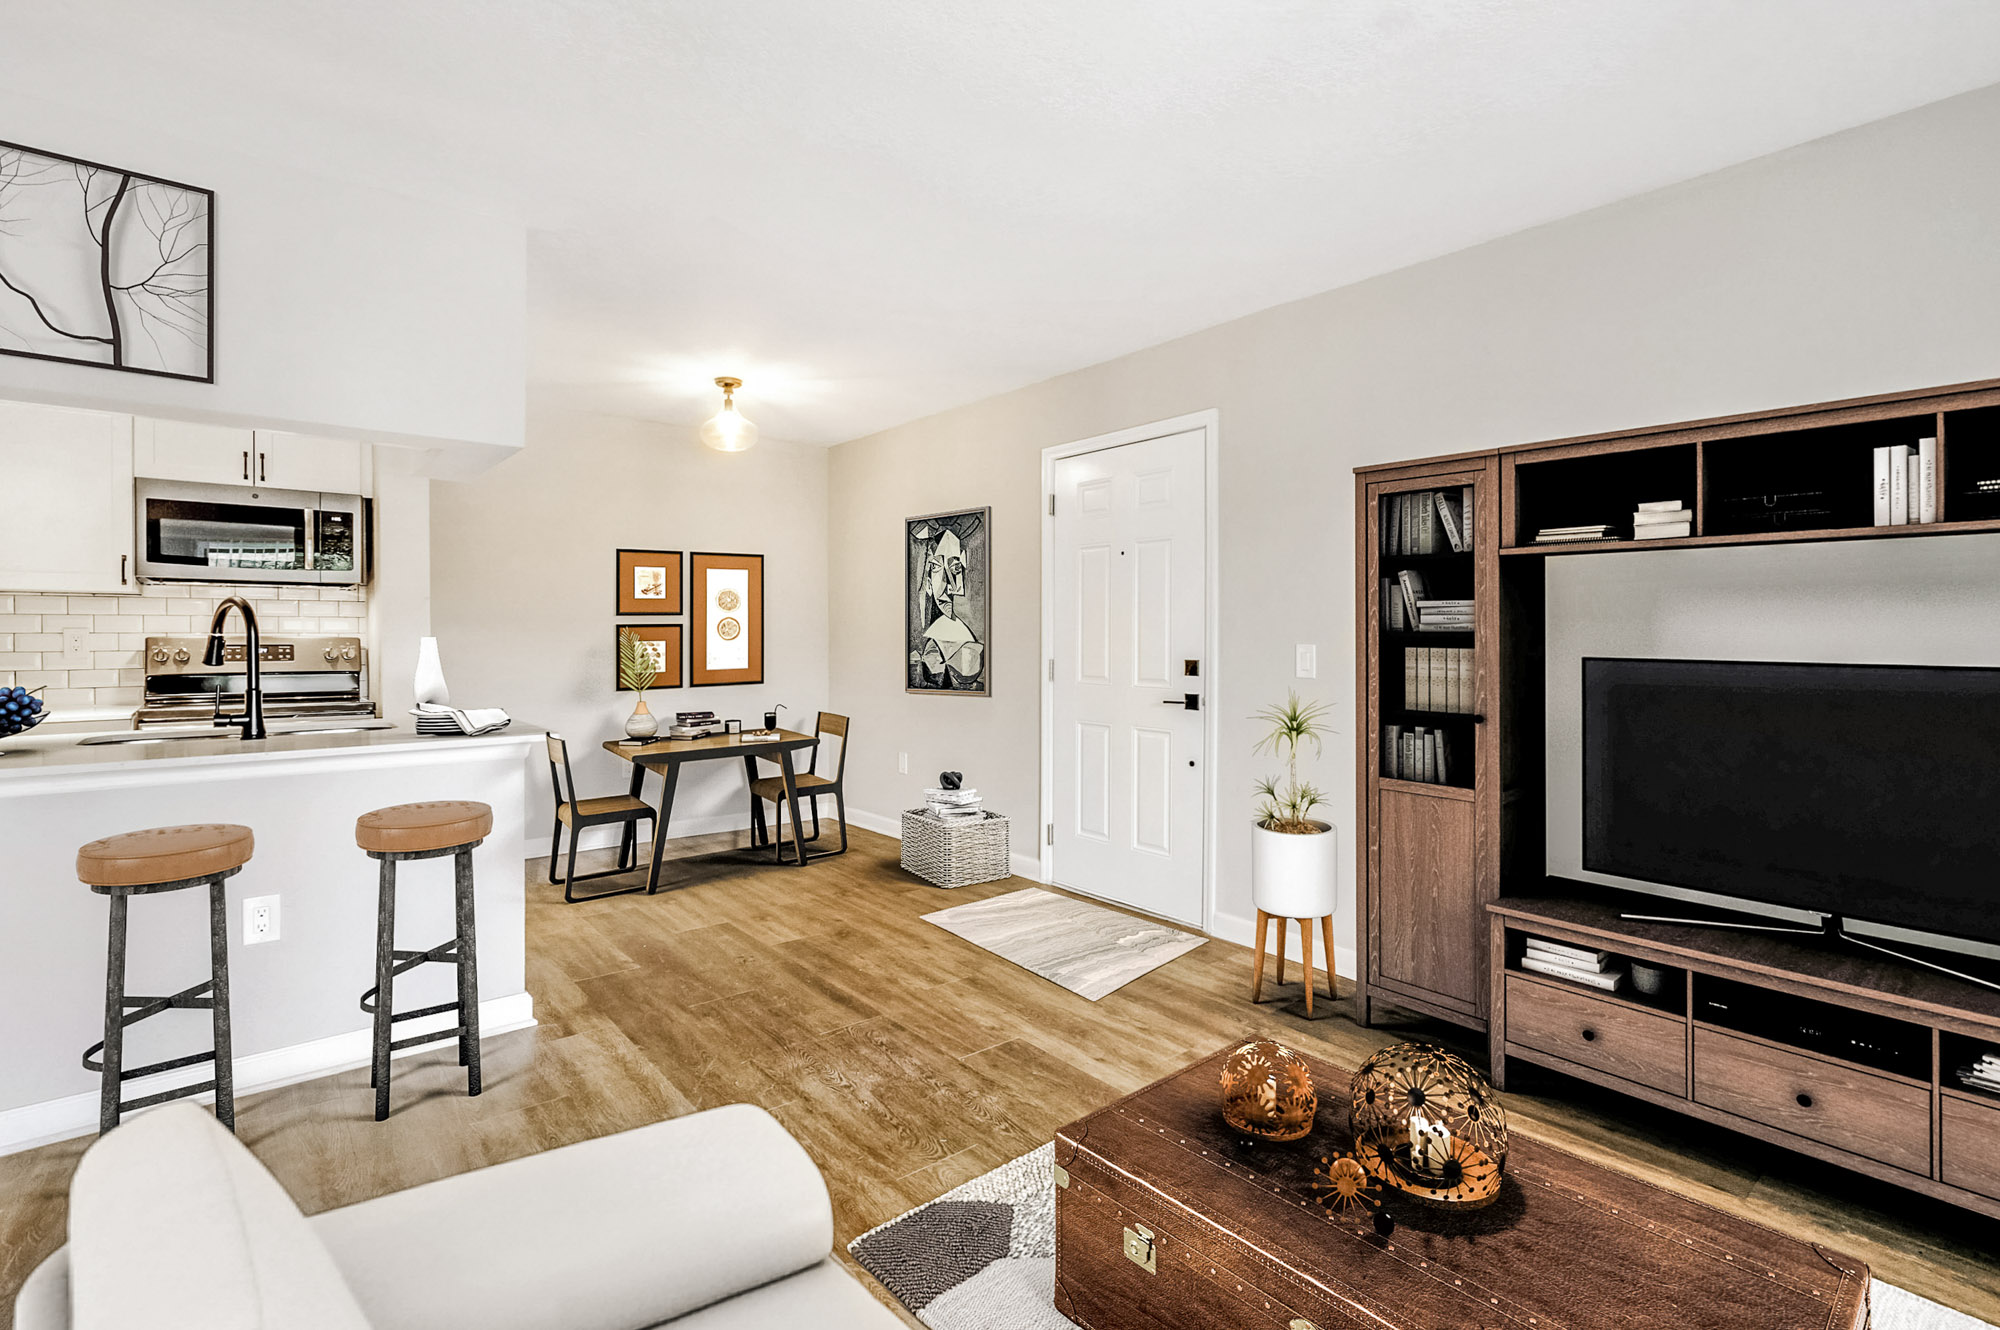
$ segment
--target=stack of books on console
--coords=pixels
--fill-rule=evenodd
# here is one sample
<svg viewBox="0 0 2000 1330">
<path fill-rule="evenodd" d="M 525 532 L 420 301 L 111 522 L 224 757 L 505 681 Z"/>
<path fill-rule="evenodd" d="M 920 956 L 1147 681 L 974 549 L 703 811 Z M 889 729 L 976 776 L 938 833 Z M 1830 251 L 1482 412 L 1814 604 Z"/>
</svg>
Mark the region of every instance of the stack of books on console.
<svg viewBox="0 0 2000 1330">
<path fill-rule="evenodd" d="M 669 728 L 669 737 L 681 739 L 700 738 L 723 733 L 725 728 L 712 711 L 677 712 L 675 723 Z"/>
<path fill-rule="evenodd" d="M 1612 963 L 1618 959 L 1609 953 L 1583 948 L 1570 944 L 1529 937 L 1520 966 L 1525 970 L 1608 992 L 1618 991 L 1626 977 L 1626 970 Z"/>
<path fill-rule="evenodd" d="M 1692 512 L 1679 500 L 1643 502 L 1637 505 L 1633 519 L 1635 540 L 1675 538 L 1690 536 L 1692 529 Z"/>
<path fill-rule="evenodd" d="M 1539 530 L 1535 538 L 1536 544 L 1575 543 L 1616 539 L 1611 524 L 1598 524 L 1564 527 L 1546 527 Z"/>
<path fill-rule="evenodd" d="M 1958 1069 L 1958 1076 L 1962 1084 L 1969 1088 L 2000 1094 L 2000 1054 L 1986 1053 L 1970 1065 Z"/>
<path fill-rule="evenodd" d="M 946 789 L 939 786 L 925 789 L 926 804 L 933 815 L 944 820 L 974 820 L 983 817 L 983 802 L 977 790 L 972 788 Z"/>
</svg>

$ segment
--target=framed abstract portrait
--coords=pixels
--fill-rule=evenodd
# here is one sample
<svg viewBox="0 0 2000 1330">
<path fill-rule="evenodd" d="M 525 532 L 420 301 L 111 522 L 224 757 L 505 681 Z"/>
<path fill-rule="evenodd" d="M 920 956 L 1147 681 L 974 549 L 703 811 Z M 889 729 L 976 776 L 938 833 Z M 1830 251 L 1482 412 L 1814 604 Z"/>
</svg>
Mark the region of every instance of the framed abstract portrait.
<svg viewBox="0 0 2000 1330">
<path fill-rule="evenodd" d="M 617 588 L 615 613 L 620 616 L 653 615 L 677 615 L 683 613 L 681 551 L 618 549 L 616 553 L 617 565 Z"/>
<path fill-rule="evenodd" d="M 763 683 L 763 556 L 697 552 L 691 555 L 691 583 L 695 600 L 690 677 L 692 686 Z"/>
<path fill-rule="evenodd" d="M 990 507 L 906 518 L 906 692 L 990 696 Z"/>
</svg>

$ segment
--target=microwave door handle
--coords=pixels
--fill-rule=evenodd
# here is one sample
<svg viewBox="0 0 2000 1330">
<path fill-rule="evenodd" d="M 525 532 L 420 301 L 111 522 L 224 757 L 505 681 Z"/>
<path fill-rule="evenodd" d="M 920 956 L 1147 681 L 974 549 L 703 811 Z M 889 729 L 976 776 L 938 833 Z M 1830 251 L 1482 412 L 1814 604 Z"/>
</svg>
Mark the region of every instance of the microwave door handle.
<svg viewBox="0 0 2000 1330">
<path fill-rule="evenodd" d="M 305 569 L 309 571 L 315 570 L 316 560 L 316 543 L 317 511 L 308 507 L 304 512 L 305 538 Z"/>
</svg>

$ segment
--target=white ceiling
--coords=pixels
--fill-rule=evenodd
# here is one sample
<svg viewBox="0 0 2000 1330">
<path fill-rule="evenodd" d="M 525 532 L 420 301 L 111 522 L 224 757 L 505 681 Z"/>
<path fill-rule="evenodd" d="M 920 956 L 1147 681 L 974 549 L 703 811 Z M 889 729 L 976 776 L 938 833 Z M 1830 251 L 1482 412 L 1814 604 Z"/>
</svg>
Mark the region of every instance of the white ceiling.
<svg viewBox="0 0 2000 1330">
<path fill-rule="evenodd" d="M 529 335 L 534 399 L 681 423 L 715 410 L 714 374 L 744 376 L 743 408 L 772 437 L 829 444 L 2000 80 L 2000 5 L 1990 0 L 1325 0 L 1198 3 L 1193 0 L 705 0 L 173 0 L 0 0 L 0 75 L 29 96 L 173 118 L 184 131 L 424 195 L 472 198 L 531 226 Z"/>
</svg>

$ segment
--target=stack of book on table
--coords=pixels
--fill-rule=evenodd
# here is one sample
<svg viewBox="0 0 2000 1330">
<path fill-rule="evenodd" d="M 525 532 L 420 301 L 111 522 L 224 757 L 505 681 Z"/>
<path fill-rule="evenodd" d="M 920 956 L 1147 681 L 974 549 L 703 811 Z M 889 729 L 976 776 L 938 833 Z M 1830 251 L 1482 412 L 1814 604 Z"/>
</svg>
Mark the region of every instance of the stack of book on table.
<svg viewBox="0 0 2000 1330">
<path fill-rule="evenodd" d="M 1616 539 L 1611 524 L 1598 524 L 1564 527 L 1546 527 L 1539 530 L 1535 538 L 1536 544 L 1575 543 Z"/>
<path fill-rule="evenodd" d="M 675 723 L 669 729 L 670 737 L 683 739 L 706 737 L 724 732 L 724 726 L 711 711 L 677 712 Z"/>
<path fill-rule="evenodd" d="M 951 789 L 932 787 L 925 790 L 926 804 L 932 814 L 943 820 L 974 820 L 983 817 L 982 800 L 976 789 L 969 788 Z"/>
<path fill-rule="evenodd" d="M 1525 970 L 1608 992 L 1618 991 L 1626 977 L 1626 970 L 1613 963 L 1618 959 L 1609 953 L 1531 937 L 1526 940 L 1521 966 Z"/>
<path fill-rule="evenodd" d="M 1936 523 L 1939 519 L 1937 499 L 1938 461 L 1937 438 L 1925 436 L 1915 446 L 1904 444 L 1875 448 L 1874 526 Z"/>
<path fill-rule="evenodd" d="M 1962 1084 L 1969 1088 L 2000 1094 L 2000 1053 L 1986 1053 L 1969 1066 L 1959 1068 L 1957 1074 Z"/>
<path fill-rule="evenodd" d="M 1636 540 L 1676 538 L 1692 535 L 1692 511 L 1679 500 L 1640 502 L 1634 513 L 1634 536 Z"/>
</svg>

